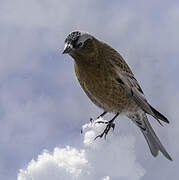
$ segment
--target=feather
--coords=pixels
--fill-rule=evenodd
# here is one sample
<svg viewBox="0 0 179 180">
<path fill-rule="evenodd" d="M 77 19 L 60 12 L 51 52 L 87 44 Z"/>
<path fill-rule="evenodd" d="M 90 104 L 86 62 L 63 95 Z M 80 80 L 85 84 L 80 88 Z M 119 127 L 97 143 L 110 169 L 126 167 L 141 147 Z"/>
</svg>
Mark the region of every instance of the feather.
<svg viewBox="0 0 179 180">
<path fill-rule="evenodd" d="M 165 123 L 169 123 L 168 119 L 165 117 L 151 106 L 147 101 L 144 95 L 142 90 L 137 81 L 132 74 L 131 74 L 127 72 L 122 71 L 116 66 L 115 65 L 115 69 L 117 73 L 118 77 L 114 79 L 119 83 L 120 83 L 123 88 L 127 90 L 125 91 L 128 92 L 128 93 L 141 108 L 141 109 L 152 116 L 158 121 L 161 126 L 163 126 L 159 120 L 161 120 L 165 122 Z"/>
<path fill-rule="evenodd" d="M 172 161 L 172 159 L 171 157 L 165 149 L 163 145 L 161 143 L 159 139 L 155 133 L 149 122 L 145 113 L 143 111 L 143 113 L 131 115 L 128 116 L 140 129 L 144 136 L 147 142 L 151 152 L 154 157 L 156 157 L 158 155 L 158 151 L 161 151 L 162 153 L 167 159 Z"/>
</svg>

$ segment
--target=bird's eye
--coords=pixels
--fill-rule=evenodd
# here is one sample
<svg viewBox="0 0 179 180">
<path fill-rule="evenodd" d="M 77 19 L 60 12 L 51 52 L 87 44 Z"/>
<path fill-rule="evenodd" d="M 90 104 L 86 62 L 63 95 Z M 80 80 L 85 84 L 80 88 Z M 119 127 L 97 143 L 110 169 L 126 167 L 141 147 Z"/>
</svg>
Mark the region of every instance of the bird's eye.
<svg viewBox="0 0 179 180">
<path fill-rule="evenodd" d="M 79 42 L 78 46 L 80 49 L 83 45 L 83 43 L 81 42 Z"/>
</svg>

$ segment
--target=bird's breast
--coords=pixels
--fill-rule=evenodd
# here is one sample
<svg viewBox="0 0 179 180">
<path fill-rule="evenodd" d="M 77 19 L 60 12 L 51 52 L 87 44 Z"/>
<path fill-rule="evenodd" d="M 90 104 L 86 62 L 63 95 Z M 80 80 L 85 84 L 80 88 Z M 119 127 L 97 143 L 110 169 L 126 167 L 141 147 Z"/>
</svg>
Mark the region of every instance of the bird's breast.
<svg viewBox="0 0 179 180">
<path fill-rule="evenodd" d="M 75 67 L 75 71 L 77 78 L 79 81 L 81 86 L 87 95 L 92 101 L 95 104 L 101 108 L 109 112 L 122 112 L 130 110 L 130 104 L 134 103 L 130 100 L 130 99 L 128 95 L 125 91 L 122 86 L 115 81 L 115 73 L 110 65 L 111 64 L 82 65 L 75 62 L 74 67 Z"/>
</svg>

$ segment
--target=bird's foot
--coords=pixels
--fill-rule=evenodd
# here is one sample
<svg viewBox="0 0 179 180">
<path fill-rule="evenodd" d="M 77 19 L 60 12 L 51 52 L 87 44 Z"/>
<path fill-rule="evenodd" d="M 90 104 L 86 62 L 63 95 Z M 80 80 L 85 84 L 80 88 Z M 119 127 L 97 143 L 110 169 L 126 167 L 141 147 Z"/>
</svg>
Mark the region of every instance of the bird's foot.
<svg viewBox="0 0 179 180">
<path fill-rule="evenodd" d="M 113 119 L 107 122 L 103 121 L 99 121 L 95 122 L 98 123 L 101 124 L 99 123 L 107 124 L 106 128 L 104 129 L 103 133 L 99 134 L 101 135 L 96 136 L 94 140 L 96 140 L 98 138 L 102 138 L 104 135 L 105 140 L 108 133 L 111 128 L 114 130 L 115 126 L 115 123 L 113 122 L 114 120 Z"/>
<path fill-rule="evenodd" d="M 90 123 L 93 123 L 94 119 L 92 118 L 90 118 Z"/>
<path fill-rule="evenodd" d="M 94 120 L 93 118 L 90 118 L 90 122 L 91 124 L 95 121 Z M 80 133 L 81 131 L 81 135 L 83 132 L 83 128 L 82 126 Z"/>
</svg>

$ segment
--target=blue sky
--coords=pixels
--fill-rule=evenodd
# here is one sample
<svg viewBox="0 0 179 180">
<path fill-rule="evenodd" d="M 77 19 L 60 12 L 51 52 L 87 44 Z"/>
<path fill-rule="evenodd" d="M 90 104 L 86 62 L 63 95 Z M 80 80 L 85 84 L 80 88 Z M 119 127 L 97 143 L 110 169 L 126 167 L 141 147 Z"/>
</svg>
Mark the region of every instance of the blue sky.
<svg viewBox="0 0 179 180">
<path fill-rule="evenodd" d="M 178 171 L 179 161 L 179 147 L 178 143 L 179 133 L 178 129 L 179 121 L 179 96 L 178 92 L 179 86 L 178 78 L 179 56 L 179 35 L 178 37 L 179 27 L 178 23 L 179 15 L 179 1 L 161 0 L 142 1 L 138 0 L 130 1 L 93 1 L 76 1 L 68 0 L 64 1 L 56 0 L 49 1 L 45 0 L 33 0 L 29 1 L 17 0 L 0 0 L 0 50 L 1 54 L 0 59 L 0 124 L 0 179 L 4 179 L 11 180 L 16 178 L 19 170 L 27 168 L 29 162 L 34 159 L 46 149 L 53 153 L 55 147 L 63 148 L 69 145 L 79 150 L 84 147 L 83 140 L 84 136 L 80 134 L 80 127 L 87 122 L 91 116 L 96 117 L 101 111 L 90 102 L 80 87 L 76 79 L 73 68 L 73 62 L 72 58 L 61 54 L 63 47 L 65 38 L 69 32 L 78 29 L 88 31 L 96 37 L 108 43 L 120 52 L 131 67 L 142 87 L 149 102 L 155 107 L 168 117 L 171 123 L 164 128 L 159 126 L 154 119 L 150 118 L 152 125 L 166 148 L 171 154 L 174 160 L 173 162 L 168 162 L 161 154 L 155 159 L 151 156 L 146 143 L 136 127 L 126 118 L 120 116 L 120 127 L 115 129 L 115 135 L 120 139 L 121 136 L 132 137 L 134 140 L 133 144 L 134 154 L 131 150 L 132 157 L 136 157 L 136 163 L 139 163 L 141 168 L 145 169 L 145 174 L 138 177 L 138 179 L 174 179 Z M 114 150 L 121 144 L 115 144 L 116 139 L 114 137 Z M 122 167 L 120 162 L 114 162 L 115 166 Z M 90 156 L 89 161 L 93 164 L 94 157 Z M 99 164 L 103 164 L 102 158 L 99 158 Z"/>
</svg>

